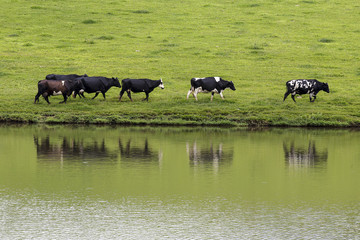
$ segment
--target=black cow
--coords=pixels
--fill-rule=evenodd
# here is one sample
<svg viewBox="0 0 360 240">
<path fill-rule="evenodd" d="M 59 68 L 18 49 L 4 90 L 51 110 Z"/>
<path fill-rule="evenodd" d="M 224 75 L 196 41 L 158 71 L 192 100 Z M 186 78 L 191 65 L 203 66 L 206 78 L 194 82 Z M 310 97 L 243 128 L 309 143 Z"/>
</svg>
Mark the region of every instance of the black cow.
<svg viewBox="0 0 360 240">
<path fill-rule="evenodd" d="M 119 82 L 118 78 L 95 77 L 82 77 L 76 79 L 80 79 L 84 87 L 83 90 L 84 91 L 88 93 L 96 93 L 94 97 L 92 99 L 96 98 L 100 92 L 102 94 L 105 100 L 106 99 L 105 94 L 109 89 L 113 86 L 121 88 L 120 82 Z M 74 96 L 75 98 L 78 93 L 80 97 L 84 97 L 83 92 L 75 91 Z"/>
<path fill-rule="evenodd" d="M 220 77 L 208 77 L 204 78 L 192 78 L 191 81 L 191 87 L 189 91 L 188 90 L 187 99 L 188 99 L 190 94 L 193 94 L 197 102 L 197 94 L 200 92 L 210 92 L 212 93 L 211 97 L 211 101 L 213 100 L 214 94 L 215 93 L 219 93 L 222 99 L 224 99 L 224 97 L 222 93 L 226 88 L 229 88 L 233 90 L 236 90 L 232 81 L 227 81 L 223 79 Z"/>
<path fill-rule="evenodd" d="M 143 92 L 146 94 L 146 98 L 142 100 L 144 100 L 148 101 L 149 93 L 153 91 L 155 87 L 161 87 L 159 88 L 164 89 L 164 85 L 163 84 L 162 79 L 158 80 L 142 79 L 123 79 L 122 82 L 122 89 L 120 93 L 119 101 L 121 101 L 121 98 L 126 90 L 127 94 L 131 101 L 133 101 L 131 97 L 131 92 L 137 93 L 139 92 Z"/>
<path fill-rule="evenodd" d="M 283 101 L 286 101 L 285 100 L 289 94 L 293 94 L 291 96 L 294 102 L 296 102 L 295 99 L 295 95 L 298 94 L 300 95 L 305 94 L 309 94 L 310 100 L 310 102 L 314 102 L 316 98 L 317 93 L 322 90 L 328 93 L 329 93 L 329 87 L 327 83 L 319 82 L 318 80 L 314 79 L 298 79 L 296 80 L 291 80 L 286 82 L 287 91 L 284 95 L 284 97 Z"/>
<path fill-rule="evenodd" d="M 41 94 L 44 97 L 48 104 L 50 104 L 48 97 L 54 95 L 63 95 L 64 99 L 65 100 L 59 103 L 66 103 L 68 96 L 70 96 L 72 92 L 77 90 L 79 91 L 84 88 L 83 87 L 82 82 L 79 80 L 64 80 L 60 81 L 56 80 L 42 80 L 38 82 L 38 93 L 36 94 L 34 103 L 39 102 L 39 98 Z"/>
<path fill-rule="evenodd" d="M 88 77 L 88 75 L 87 74 L 81 75 L 74 74 L 64 75 L 50 74 L 46 76 L 46 79 L 49 80 L 75 80 L 76 78 L 83 77 Z"/>
</svg>

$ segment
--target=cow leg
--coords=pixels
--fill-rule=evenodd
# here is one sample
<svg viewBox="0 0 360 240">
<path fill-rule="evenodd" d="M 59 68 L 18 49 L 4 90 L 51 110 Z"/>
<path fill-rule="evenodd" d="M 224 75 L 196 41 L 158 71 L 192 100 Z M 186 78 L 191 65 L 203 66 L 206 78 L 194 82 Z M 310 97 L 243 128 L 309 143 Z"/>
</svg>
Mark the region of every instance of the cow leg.
<svg viewBox="0 0 360 240">
<path fill-rule="evenodd" d="M 67 99 L 67 95 L 65 94 L 63 94 L 64 101 L 60 102 L 60 105 L 62 103 L 66 103 Z"/>
<path fill-rule="evenodd" d="M 194 92 L 190 89 L 187 94 L 187 99 L 189 99 L 190 94 Z M 194 94 L 193 93 L 193 95 L 194 95 Z"/>
<path fill-rule="evenodd" d="M 197 95 L 199 91 L 198 88 L 196 89 L 195 90 L 193 93 L 194 98 L 195 96 L 196 101 L 198 101 Z"/>
<path fill-rule="evenodd" d="M 129 91 L 131 90 L 127 91 L 127 94 L 130 100 L 133 101 L 131 97 L 131 91 Z"/>
<path fill-rule="evenodd" d="M 287 97 L 291 92 L 289 91 L 287 91 L 284 95 L 284 96 L 283 100 L 284 102 Z"/>
<path fill-rule="evenodd" d="M 106 92 L 102 92 L 102 94 L 104 98 L 104 100 L 106 100 L 105 93 Z"/>
<path fill-rule="evenodd" d="M 44 95 L 46 96 L 43 96 L 47 103 L 50 104 L 48 97 L 48 95 Z"/>
<path fill-rule="evenodd" d="M 291 96 L 293 101 L 296 102 L 295 97 L 296 94 L 292 94 Z"/>
<path fill-rule="evenodd" d="M 313 99 L 311 98 L 311 94 L 310 97 L 310 102 L 314 102 L 316 98 L 316 95 L 313 95 Z"/>
<path fill-rule="evenodd" d="M 211 94 L 211 101 L 213 101 L 214 93 L 213 91 Z"/>
<path fill-rule="evenodd" d="M 38 92 L 35 97 L 34 104 L 37 102 L 39 102 L 39 98 L 41 94 Z"/>
<path fill-rule="evenodd" d="M 123 90 L 120 91 L 119 101 L 121 101 L 123 95 L 125 91 Z"/>
<path fill-rule="evenodd" d="M 98 96 L 99 92 L 96 92 L 95 96 L 91 99 L 94 99 Z"/>
<path fill-rule="evenodd" d="M 316 98 L 316 95 L 313 93 L 311 93 L 309 94 L 310 102 L 314 102 Z M 313 99 L 312 100 L 312 98 L 313 98 Z"/>
<path fill-rule="evenodd" d="M 222 91 L 219 92 L 221 93 L 219 93 L 222 99 L 224 99 L 224 97 Z"/>
<path fill-rule="evenodd" d="M 197 94 L 198 93 L 193 93 L 194 96 L 196 101 L 198 101 Z"/>
<path fill-rule="evenodd" d="M 148 101 L 149 93 L 145 92 L 146 96 L 146 98 L 142 100 L 144 101 L 146 101 L 144 100 Z"/>
</svg>

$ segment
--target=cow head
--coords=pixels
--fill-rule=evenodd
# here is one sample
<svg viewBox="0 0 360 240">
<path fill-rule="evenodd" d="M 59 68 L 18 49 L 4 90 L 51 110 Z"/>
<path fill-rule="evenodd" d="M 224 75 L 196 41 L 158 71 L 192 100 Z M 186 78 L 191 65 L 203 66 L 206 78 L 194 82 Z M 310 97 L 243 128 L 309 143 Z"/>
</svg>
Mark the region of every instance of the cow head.
<svg viewBox="0 0 360 240">
<path fill-rule="evenodd" d="M 112 85 L 117 87 L 120 88 L 121 88 L 121 85 L 117 77 L 116 78 L 112 77 L 113 83 Z"/>
<path fill-rule="evenodd" d="M 232 81 L 231 80 L 228 84 L 228 86 L 230 89 L 235 91 L 236 89 Z"/>
<path fill-rule="evenodd" d="M 159 87 L 162 89 L 164 89 L 164 85 L 161 77 Z"/>
<path fill-rule="evenodd" d="M 328 93 L 329 93 L 329 88 L 328 83 L 323 83 L 323 87 L 322 90 Z"/>
</svg>

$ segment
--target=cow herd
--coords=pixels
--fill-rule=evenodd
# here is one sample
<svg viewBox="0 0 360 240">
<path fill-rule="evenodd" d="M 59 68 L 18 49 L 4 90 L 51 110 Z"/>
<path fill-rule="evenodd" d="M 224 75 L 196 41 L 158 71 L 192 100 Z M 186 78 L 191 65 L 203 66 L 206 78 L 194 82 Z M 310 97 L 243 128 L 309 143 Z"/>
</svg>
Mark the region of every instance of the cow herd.
<svg viewBox="0 0 360 240">
<path fill-rule="evenodd" d="M 164 89 L 164 85 L 162 79 L 158 80 L 144 79 L 123 79 L 120 84 L 118 78 L 94 77 L 90 77 L 86 74 L 82 75 L 73 74 L 65 75 L 48 74 L 45 79 L 38 82 L 38 92 L 35 97 L 34 103 L 39 102 L 39 98 L 41 94 L 49 105 L 49 96 L 58 95 L 63 95 L 64 100 L 59 103 L 66 103 L 68 98 L 72 93 L 74 98 L 78 95 L 81 98 L 85 98 L 84 92 L 89 93 L 95 93 L 95 95 L 92 99 L 96 98 L 100 92 L 106 100 L 106 93 L 112 86 L 121 88 L 119 100 L 120 102 L 125 91 L 132 102 L 131 92 L 135 93 L 144 92 L 146 96 L 144 100 L 148 101 L 149 95 L 156 87 Z M 228 88 L 235 91 L 236 90 L 233 82 L 224 80 L 220 77 L 208 77 L 204 78 L 191 78 L 191 87 L 187 94 L 187 100 L 191 93 L 197 101 L 197 94 L 201 92 L 211 92 L 211 101 L 212 101 L 215 93 L 220 94 L 221 98 L 224 100 L 223 91 Z M 298 79 L 286 82 L 286 86 L 287 90 L 282 101 L 284 101 L 290 93 L 292 98 L 295 103 L 295 95 L 309 94 L 310 98 L 310 102 L 314 102 L 316 98 L 317 93 L 322 90 L 329 93 L 329 88 L 327 83 L 320 82 L 315 79 Z"/>
</svg>

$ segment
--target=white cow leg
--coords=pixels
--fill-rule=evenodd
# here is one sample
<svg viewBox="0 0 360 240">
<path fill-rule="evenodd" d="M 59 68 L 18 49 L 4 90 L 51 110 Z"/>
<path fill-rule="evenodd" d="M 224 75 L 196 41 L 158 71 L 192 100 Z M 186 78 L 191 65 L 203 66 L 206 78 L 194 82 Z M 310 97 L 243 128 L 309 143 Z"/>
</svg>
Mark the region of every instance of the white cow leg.
<svg viewBox="0 0 360 240">
<path fill-rule="evenodd" d="M 197 95 L 199 91 L 198 87 L 196 90 L 195 88 L 195 92 L 194 90 L 193 94 L 195 98 L 197 102 L 198 100 Z"/>
<path fill-rule="evenodd" d="M 221 91 L 220 94 L 220 95 L 223 100 L 224 98 L 224 97 Z"/>
<path fill-rule="evenodd" d="M 187 99 L 189 99 L 189 97 L 192 92 L 192 90 L 189 90 L 187 94 Z"/>
</svg>

